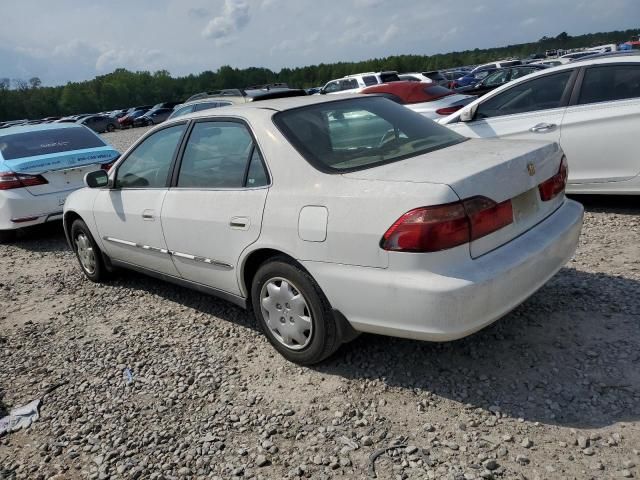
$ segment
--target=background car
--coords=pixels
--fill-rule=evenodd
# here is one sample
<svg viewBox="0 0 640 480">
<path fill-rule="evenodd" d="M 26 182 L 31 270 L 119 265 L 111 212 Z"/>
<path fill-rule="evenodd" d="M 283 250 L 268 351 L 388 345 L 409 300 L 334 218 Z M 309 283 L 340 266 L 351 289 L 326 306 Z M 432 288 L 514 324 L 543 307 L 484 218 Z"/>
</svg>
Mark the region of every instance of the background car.
<svg viewBox="0 0 640 480">
<path fill-rule="evenodd" d="M 173 111 L 173 107 L 169 108 L 160 107 L 162 108 L 155 108 L 134 119 L 133 124 L 134 127 L 145 126 L 158 124 L 164 122 L 171 115 Z"/>
<path fill-rule="evenodd" d="M 139 117 L 145 114 L 149 109 L 147 108 L 141 108 L 143 109 L 138 109 L 131 112 L 125 115 L 118 119 L 118 123 L 121 128 L 129 128 L 134 126 L 134 120 Z"/>
<path fill-rule="evenodd" d="M 370 72 L 348 75 L 339 79 L 329 81 L 320 91 L 321 94 L 356 93 L 368 86 L 401 80 L 396 71 L 383 71 L 381 72 Z"/>
<path fill-rule="evenodd" d="M 453 81 L 450 81 L 449 88 L 454 89 L 458 89 L 469 86 L 477 84 L 493 72 L 497 70 L 497 68 L 487 68 L 473 73 L 469 72 Z"/>
<path fill-rule="evenodd" d="M 118 126 L 117 120 L 111 117 L 104 115 L 94 115 L 86 117 L 76 121 L 76 123 L 79 123 L 89 128 L 98 133 L 109 132 L 113 132 Z"/>
<path fill-rule="evenodd" d="M 86 277 L 93 281 L 104 281 L 108 266 L 133 269 L 250 307 L 267 339 L 287 360 L 305 365 L 321 362 L 360 331 L 422 340 L 443 341 L 466 336 L 497 320 L 534 293 L 573 256 L 580 235 L 583 207 L 563 195 L 567 164 L 557 144 L 540 142 L 469 140 L 388 99 L 369 95 L 287 98 L 234 106 L 234 119 L 216 109 L 166 122 L 147 133 L 108 171 L 88 174 L 86 188 L 74 193 L 65 204 L 64 231 Z"/>
<path fill-rule="evenodd" d="M 608 54 L 596 58 L 586 57 L 561 66 L 546 69 L 516 80 L 494 90 L 441 121 L 446 126 L 468 137 L 483 138 L 495 137 L 552 141 L 560 144 L 566 155 L 570 165 L 567 191 L 571 193 L 610 194 L 640 194 L 640 163 L 637 158 L 640 147 L 636 128 L 640 121 L 640 53 Z"/>
<path fill-rule="evenodd" d="M 481 96 L 504 84 L 516 79 L 534 72 L 548 68 L 546 65 L 539 65 L 532 64 L 501 68 L 490 73 L 477 84 L 459 88 L 455 91 L 470 95 Z"/>
<path fill-rule="evenodd" d="M 447 116 L 461 108 L 476 99 L 476 97 L 457 93 L 437 84 L 411 81 L 401 81 L 367 87 L 360 92 L 363 94 L 378 94 L 390 99 L 428 118 L 434 119 Z"/>
<path fill-rule="evenodd" d="M 10 127 L 0 131 L 0 240 L 5 241 L 11 240 L 18 229 L 62 218 L 62 207 L 68 194 L 83 186 L 84 174 L 97 169 L 108 168 L 120 153 L 109 146 L 94 132 L 81 125 L 48 123 L 39 125 Z"/>
<path fill-rule="evenodd" d="M 420 73 L 416 72 L 399 74 L 399 78 L 402 80 L 417 81 L 424 82 L 428 82 L 434 83 L 438 85 L 447 86 L 450 81 L 441 72 L 437 71 L 430 71 L 426 72 L 422 72 Z"/>
</svg>

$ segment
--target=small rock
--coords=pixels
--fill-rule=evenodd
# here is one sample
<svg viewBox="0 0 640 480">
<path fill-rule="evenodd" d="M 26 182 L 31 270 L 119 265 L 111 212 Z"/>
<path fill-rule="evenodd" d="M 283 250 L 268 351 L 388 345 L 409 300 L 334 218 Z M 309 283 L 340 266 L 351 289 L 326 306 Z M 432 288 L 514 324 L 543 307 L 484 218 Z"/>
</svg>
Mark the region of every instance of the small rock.
<svg viewBox="0 0 640 480">
<path fill-rule="evenodd" d="M 491 459 L 490 459 L 483 461 L 483 466 L 488 470 L 492 471 L 497 469 L 499 465 L 498 464 L 495 460 Z"/>
<path fill-rule="evenodd" d="M 368 436 L 365 436 L 361 438 L 362 445 L 367 446 L 369 446 L 373 445 L 373 441 L 372 437 Z"/>
<path fill-rule="evenodd" d="M 533 441 L 526 437 L 522 440 L 521 445 L 522 447 L 527 448 L 531 448 L 533 445 Z"/>
<path fill-rule="evenodd" d="M 263 467 L 269 464 L 269 461 L 266 456 L 262 455 L 258 455 L 256 458 L 255 462 L 258 467 Z"/>
<path fill-rule="evenodd" d="M 522 465 L 526 465 L 530 462 L 529 458 L 524 455 L 520 454 L 519 453 L 516 457 L 516 462 Z"/>
<path fill-rule="evenodd" d="M 583 448 L 582 453 L 587 456 L 591 456 L 595 454 L 594 448 L 588 447 L 584 449 Z"/>
</svg>

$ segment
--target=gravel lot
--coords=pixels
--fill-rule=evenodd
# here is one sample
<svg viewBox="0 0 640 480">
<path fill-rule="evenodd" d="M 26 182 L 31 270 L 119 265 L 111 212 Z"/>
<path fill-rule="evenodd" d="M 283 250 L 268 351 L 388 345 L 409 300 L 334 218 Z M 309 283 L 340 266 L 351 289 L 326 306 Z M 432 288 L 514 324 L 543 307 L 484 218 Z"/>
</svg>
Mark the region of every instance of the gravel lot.
<svg viewBox="0 0 640 480">
<path fill-rule="evenodd" d="M 578 255 L 534 297 L 491 327 L 458 342 L 434 344 L 362 335 L 317 368 L 302 368 L 284 361 L 257 331 L 249 314 L 231 304 L 127 271 L 105 286 L 85 280 L 57 225 L 37 229 L 0 249 L 0 411 L 27 403 L 61 382 L 66 383 L 44 396 L 40 419 L 29 428 L 0 438 L 0 478 L 38 479 L 117 478 L 368 478 L 370 454 L 394 445 L 374 462 L 378 478 L 525 479 L 637 478 L 640 474 L 640 341 L 640 198 L 582 199 L 588 208 Z M 144 132 L 144 128 L 104 135 L 121 149 Z M 122 375 L 127 367 L 133 373 L 131 382 Z"/>
</svg>

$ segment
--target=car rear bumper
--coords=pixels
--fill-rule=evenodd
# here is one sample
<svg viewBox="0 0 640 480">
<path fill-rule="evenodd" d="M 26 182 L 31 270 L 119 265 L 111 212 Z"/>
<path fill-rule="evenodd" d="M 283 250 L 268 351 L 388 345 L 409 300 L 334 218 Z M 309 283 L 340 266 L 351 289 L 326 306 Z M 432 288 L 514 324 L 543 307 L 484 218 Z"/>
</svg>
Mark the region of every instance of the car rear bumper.
<svg viewBox="0 0 640 480">
<path fill-rule="evenodd" d="M 447 273 L 433 273 L 427 269 L 400 270 L 362 267 L 316 262 L 302 262 L 323 290 L 333 307 L 344 315 L 355 330 L 392 336 L 431 341 L 447 341 L 465 337 L 492 323 L 512 310 L 543 286 L 575 253 L 582 225 L 583 206 L 571 200 L 566 200 L 561 207 L 539 224 L 507 244 L 474 260 L 449 268 Z M 400 253 L 393 255 L 414 255 Z"/>
<path fill-rule="evenodd" d="M 71 191 L 39 195 L 32 195 L 23 189 L 17 189 L 0 192 L 0 230 L 13 230 L 43 223 L 62 219 L 64 199 Z"/>
</svg>

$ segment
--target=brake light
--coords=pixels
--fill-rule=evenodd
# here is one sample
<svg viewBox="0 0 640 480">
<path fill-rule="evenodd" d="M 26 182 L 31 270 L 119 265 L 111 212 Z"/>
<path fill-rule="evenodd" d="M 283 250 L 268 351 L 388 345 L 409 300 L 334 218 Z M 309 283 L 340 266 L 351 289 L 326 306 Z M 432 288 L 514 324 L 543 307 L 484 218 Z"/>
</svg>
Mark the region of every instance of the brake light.
<svg viewBox="0 0 640 480">
<path fill-rule="evenodd" d="M 0 172 L 0 190 L 7 190 L 32 186 L 47 184 L 48 182 L 45 178 L 40 175 L 34 175 L 20 174 L 12 172 Z"/>
<path fill-rule="evenodd" d="M 485 197 L 478 196 L 468 199 L 463 202 L 470 224 L 471 236 L 470 234 L 471 241 L 481 238 L 506 226 L 513 222 L 513 211 L 511 199 L 498 204 L 492 200 Z"/>
<path fill-rule="evenodd" d="M 108 163 L 103 164 L 101 165 L 101 169 L 106 171 L 108 172 L 115 163 L 116 162 L 115 160 Z"/>
<path fill-rule="evenodd" d="M 449 249 L 478 239 L 505 227 L 513 222 L 512 202 L 508 200 L 499 204 L 485 197 L 477 196 L 458 202 L 436 206 L 418 208 L 410 211 L 401 216 L 384 234 L 380 244 L 383 249 L 390 251 L 415 252 L 434 252 Z"/>
<path fill-rule="evenodd" d="M 454 113 L 459 110 L 464 106 L 462 105 L 458 105 L 456 106 L 446 107 L 435 110 L 437 114 L 445 116 Z"/>
<path fill-rule="evenodd" d="M 542 183 L 538 185 L 541 201 L 547 201 L 551 200 L 564 191 L 566 187 L 568 175 L 568 163 L 566 157 L 563 155 L 558 173 Z"/>
</svg>

